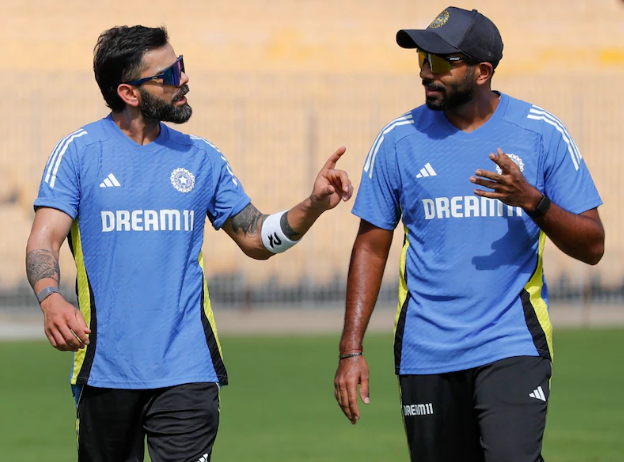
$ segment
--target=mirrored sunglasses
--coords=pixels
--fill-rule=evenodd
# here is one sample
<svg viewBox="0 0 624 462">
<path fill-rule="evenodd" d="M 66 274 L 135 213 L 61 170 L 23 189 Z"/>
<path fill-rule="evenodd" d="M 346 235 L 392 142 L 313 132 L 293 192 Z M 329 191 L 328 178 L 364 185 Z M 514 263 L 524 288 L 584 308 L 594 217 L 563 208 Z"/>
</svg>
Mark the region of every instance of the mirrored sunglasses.
<svg viewBox="0 0 624 462">
<path fill-rule="evenodd" d="M 181 79 L 181 75 L 185 70 L 183 58 L 183 55 L 181 55 L 177 58 L 176 62 L 169 67 L 165 69 L 160 73 L 156 75 L 128 82 L 124 82 L 130 85 L 140 85 L 148 81 L 153 80 L 162 79 L 164 85 L 168 85 L 179 86 Z"/>
<path fill-rule="evenodd" d="M 462 57 L 453 57 L 437 55 L 420 50 L 418 50 L 419 67 L 422 69 L 425 63 L 428 62 L 432 73 L 436 74 L 441 73 L 445 73 L 451 71 L 453 62 L 463 61 L 466 60 Z"/>
</svg>

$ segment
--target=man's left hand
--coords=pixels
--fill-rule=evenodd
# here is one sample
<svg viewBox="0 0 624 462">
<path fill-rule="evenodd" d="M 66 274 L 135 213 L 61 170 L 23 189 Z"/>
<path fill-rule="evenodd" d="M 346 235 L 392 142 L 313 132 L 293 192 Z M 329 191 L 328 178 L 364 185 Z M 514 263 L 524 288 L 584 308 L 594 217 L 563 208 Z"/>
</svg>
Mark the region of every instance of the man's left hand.
<svg viewBox="0 0 624 462">
<path fill-rule="evenodd" d="M 347 149 L 341 146 L 328 160 L 319 173 L 314 184 L 312 193 L 310 199 L 313 206 L 321 211 L 325 211 L 336 207 L 341 200 L 348 201 L 351 197 L 353 193 L 353 187 L 345 171 L 335 169 L 337 162 Z"/>
<path fill-rule="evenodd" d="M 529 184 L 517 165 L 498 147 L 497 154 L 490 154 L 489 157 L 494 163 L 500 167 L 502 174 L 484 170 L 476 170 L 475 176 L 469 178 L 471 182 L 489 189 L 485 191 L 480 189 L 475 189 L 474 193 L 479 196 L 493 199 L 497 199 L 510 206 L 520 207 L 527 211 L 533 211 L 541 199 L 542 195 L 537 189 Z"/>
</svg>

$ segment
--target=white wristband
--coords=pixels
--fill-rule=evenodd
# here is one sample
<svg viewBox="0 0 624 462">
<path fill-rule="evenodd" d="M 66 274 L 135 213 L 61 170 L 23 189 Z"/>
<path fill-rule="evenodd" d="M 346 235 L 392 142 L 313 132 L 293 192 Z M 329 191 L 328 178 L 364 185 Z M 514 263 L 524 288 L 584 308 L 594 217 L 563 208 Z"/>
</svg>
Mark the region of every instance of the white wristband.
<svg viewBox="0 0 624 462">
<path fill-rule="evenodd" d="M 296 244 L 299 241 L 293 241 L 287 238 L 281 227 L 281 217 L 289 210 L 282 212 L 270 215 L 262 223 L 261 235 L 263 243 L 266 249 L 275 254 L 284 252 Z"/>
</svg>

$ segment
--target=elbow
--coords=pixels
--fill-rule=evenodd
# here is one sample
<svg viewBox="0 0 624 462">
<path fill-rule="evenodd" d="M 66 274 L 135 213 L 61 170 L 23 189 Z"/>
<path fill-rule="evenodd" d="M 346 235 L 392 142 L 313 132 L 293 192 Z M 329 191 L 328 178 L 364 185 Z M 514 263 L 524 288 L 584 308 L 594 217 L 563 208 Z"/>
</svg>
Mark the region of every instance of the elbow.
<svg viewBox="0 0 624 462">
<path fill-rule="evenodd" d="M 257 248 L 249 248 L 243 249 L 244 253 L 249 257 L 255 260 L 267 260 L 275 255 L 264 248 Z"/>
<path fill-rule="evenodd" d="M 589 255 L 587 260 L 586 263 L 593 266 L 597 265 L 601 260 L 604 254 L 604 243 L 600 243 L 600 245 L 596 245 L 592 250 L 591 254 Z"/>
<path fill-rule="evenodd" d="M 588 253 L 583 261 L 586 263 L 593 266 L 597 265 L 600 262 L 604 255 L 604 233 L 594 244 L 588 247 Z"/>
<path fill-rule="evenodd" d="M 271 253 L 265 254 L 255 253 L 257 254 L 248 254 L 252 259 L 257 260 L 267 260 L 273 256 L 275 255 L 273 254 L 269 254 Z"/>
</svg>

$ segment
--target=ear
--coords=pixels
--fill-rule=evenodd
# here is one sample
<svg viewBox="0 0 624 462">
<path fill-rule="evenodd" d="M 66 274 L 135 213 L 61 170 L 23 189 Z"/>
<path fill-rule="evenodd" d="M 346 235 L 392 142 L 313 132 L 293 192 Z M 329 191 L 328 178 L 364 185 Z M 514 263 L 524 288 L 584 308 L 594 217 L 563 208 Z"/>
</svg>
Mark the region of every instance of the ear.
<svg viewBox="0 0 624 462">
<path fill-rule="evenodd" d="M 138 87 L 123 83 L 118 86 L 117 91 L 118 95 L 128 106 L 137 107 L 139 106 L 139 102 L 138 95 L 139 94 Z"/>
<path fill-rule="evenodd" d="M 487 84 L 492 77 L 494 73 L 494 69 L 491 63 L 483 62 L 476 66 L 477 72 L 476 77 L 476 83 L 479 85 Z"/>
</svg>

